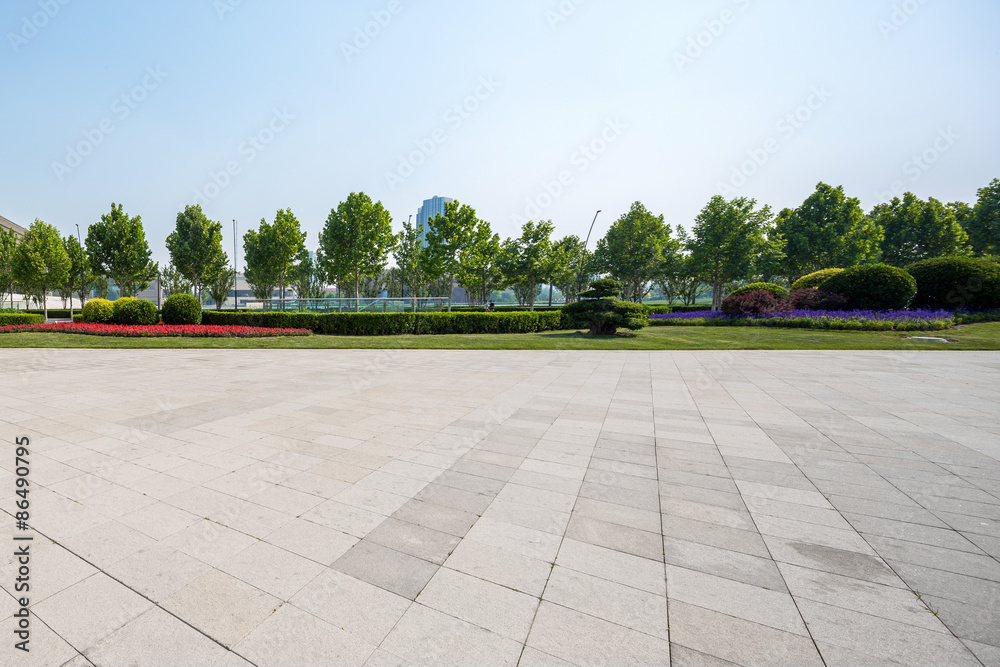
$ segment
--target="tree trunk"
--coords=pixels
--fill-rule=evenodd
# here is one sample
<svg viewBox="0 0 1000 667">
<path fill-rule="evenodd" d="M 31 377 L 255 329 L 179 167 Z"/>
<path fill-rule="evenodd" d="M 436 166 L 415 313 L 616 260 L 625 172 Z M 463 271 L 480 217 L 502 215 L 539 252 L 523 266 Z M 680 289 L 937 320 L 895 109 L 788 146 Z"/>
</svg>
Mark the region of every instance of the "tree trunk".
<svg viewBox="0 0 1000 667">
<path fill-rule="evenodd" d="M 453 285 L 454 287 L 454 274 L 451 274 L 449 278 L 447 289 L 448 289 L 448 312 L 451 313 L 452 311 Z"/>
<path fill-rule="evenodd" d="M 553 299 L 553 286 L 551 282 L 550 281 L 549 290 L 549 294 L 548 305 L 551 309 L 552 305 Z"/>
<path fill-rule="evenodd" d="M 537 284 L 533 283 L 530 284 L 529 297 L 529 301 L 530 311 L 534 313 L 535 301 L 535 294 L 537 290 Z"/>
</svg>

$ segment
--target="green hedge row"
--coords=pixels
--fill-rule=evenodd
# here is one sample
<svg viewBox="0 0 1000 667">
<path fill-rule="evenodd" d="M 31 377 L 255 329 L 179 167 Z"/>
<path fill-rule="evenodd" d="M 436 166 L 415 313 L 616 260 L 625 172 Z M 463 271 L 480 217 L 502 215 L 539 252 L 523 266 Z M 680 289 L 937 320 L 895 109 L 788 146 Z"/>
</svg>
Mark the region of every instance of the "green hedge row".
<svg viewBox="0 0 1000 667">
<path fill-rule="evenodd" d="M 69 319 L 71 316 L 71 311 L 67 309 L 48 309 L 48 317 L 58 319 Z M 24 310 L 21 312 L 45 316 L 44 315 L 44 311 L 39 309 Z M 74 309 L 73 314 L 80 313 L 80 309 Z"/>
<path fill-rule="evenodd" d="M 498 334 L 529 333 L 561 329 L 562 312 L 464 313 L 342 313 L 319 314 L 310 313 L 203 311 L 202 324 L 264 327 L 271 328 L 305 328 L 320 334 L 362 336 L 384 336 L 410 334 L 469 334 L 492 333 Z"/>
<path fill-rule="evenodd" d="M 495 312 L 501 312 L 505 313 L 514 312 L 531 312 L 530 306 L 508 306 L 496 304 L 495 308 Z M 453 306 L 452 313 L 482 313 L 482 306 Z M 536 304 L 534 312 L 562 311 L 562 306 L 545 306 Z"/>
<path fill-rule="evenodd" d="M 41 324 L 45 322 L 44 314 L 35 314 L 24 312 L 22 313 L 0 313 L 0 326 L 35 324 Z"/>
</svg>

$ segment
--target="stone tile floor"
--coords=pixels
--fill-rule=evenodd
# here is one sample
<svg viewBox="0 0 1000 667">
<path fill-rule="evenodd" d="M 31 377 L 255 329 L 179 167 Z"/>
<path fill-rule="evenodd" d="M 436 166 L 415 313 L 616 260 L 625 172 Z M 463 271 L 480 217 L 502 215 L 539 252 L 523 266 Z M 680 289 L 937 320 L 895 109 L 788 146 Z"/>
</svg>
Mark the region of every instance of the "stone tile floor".
<svg viewBox="0 0 1000 667">
<path fill-rule="evenodd" d="M 679 352 L 198 351 L 3 350 L 0 358 L 0 496 L 4 513 L 0 567 L 0 665 L 300 666 L 317 665 L 672 665 L 678 667 L 738 665 L 1000 665 L 1000 354 L 965 353 Z M 32 633 L 30 655 L 13 650 L 14 605 L 14 437 L 31 435 Z"/>
</svg>

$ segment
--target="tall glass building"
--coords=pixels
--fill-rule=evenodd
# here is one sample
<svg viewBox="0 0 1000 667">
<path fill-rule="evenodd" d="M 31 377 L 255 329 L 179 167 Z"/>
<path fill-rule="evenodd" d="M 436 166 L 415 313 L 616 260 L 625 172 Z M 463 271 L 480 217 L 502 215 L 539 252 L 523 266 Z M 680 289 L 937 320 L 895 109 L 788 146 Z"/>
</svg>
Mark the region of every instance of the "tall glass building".
<svg viewBox="0 0 1000 667">
<path fill-rule="evenodd" d="M 437 215 L 445 213 L 445 204 L 455 201 L 451 198 L 436 196 L 431 199 L 425 200 L 422 206 L 418 209 L 417 218 L 417 230 L 419 230 L 420 237 L 423 238 L 428 221 Z"/>
</svg>

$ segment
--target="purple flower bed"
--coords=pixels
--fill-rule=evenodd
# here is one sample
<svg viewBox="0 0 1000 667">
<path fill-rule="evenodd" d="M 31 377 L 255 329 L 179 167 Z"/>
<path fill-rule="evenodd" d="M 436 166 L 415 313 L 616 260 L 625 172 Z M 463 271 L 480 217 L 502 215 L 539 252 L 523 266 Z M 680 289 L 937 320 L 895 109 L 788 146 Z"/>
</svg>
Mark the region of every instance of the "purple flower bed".
<svg viewBox="0 0 1000 667">
<path fill-rule="evenodd" d="M 716 326 L 770 326 L 775 327 L 870 331 L 891 331 L 943 330 L 967 321 L 963 315 L 956 316 L 956 312 L 940 309 L 921 309 L 917 310 L 893 311 L 860 310 L 846 311 L 822 310 L 795 310 L 762 314 L 729 316 L 720 311 L 711 311 L 657 315 L 651 316 L 651 323 L 664 326 L 675 325 Z M 984 318 L 973 321 L 989 321 Z"/>
<path fill-rule="evenodd" d="M 941 309 L 919 309 L 921 310 L 891 311 L 859 310 L 851 311 L 797 310 L 756 315 L 735 316 L 730 319 L 788 319 L 803 318 L 820 319 L 827 318 L 862 321 L 925 321 L 932 320 L 953 319 L 955 312 Z M 729 318 L 723 311 L 701 311 L 699 312 L 675 313 L 659 315 L 652 315 L 650 319 L 663 319 L 680 320 Z"/>
</svg>

